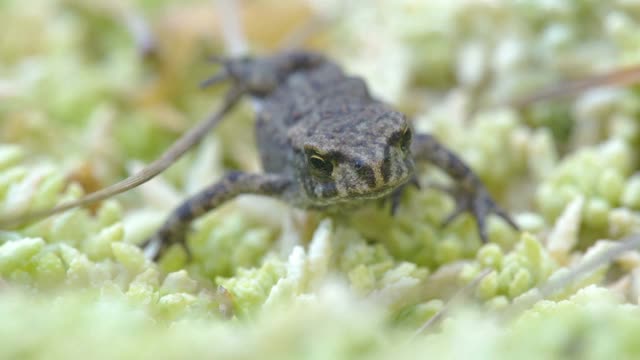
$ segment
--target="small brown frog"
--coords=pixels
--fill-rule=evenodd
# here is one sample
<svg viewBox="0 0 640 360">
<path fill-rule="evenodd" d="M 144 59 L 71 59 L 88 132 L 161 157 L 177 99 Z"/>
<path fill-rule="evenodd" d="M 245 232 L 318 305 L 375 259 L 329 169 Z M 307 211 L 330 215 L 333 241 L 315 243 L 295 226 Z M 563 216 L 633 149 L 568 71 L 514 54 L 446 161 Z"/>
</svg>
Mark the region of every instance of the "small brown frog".
<svg viewBox="0 0 640 360">
<path fill-rule="evenodd" d="M 301 208 L 322 209 L 339 208 L 363 203 L 369 200 L 391 197 L 393 210 L 396 206 L 400 195 L 407 185 L 415 182 L 414 166 L 417 161 L 426 161 L 439 167 L 455 180 L 455 186 L 444 189 L 454 197 L 456 207 L 453 213 L 443 221 L 446 225 L 463 212 L 470 212 L 475 218 L 479 234 L 483 242 L 487 242 L 486 219 L 493 212 L 517 230 L 517 225 L 492 199 L 480 180 L 466 164 L 431 135 L 414 133 L 406 116 L 370 95 L 366 85 L 362 79 L 346 75 L 338 65 L 317 53 L 300 51 L 275 54 L 271 56 L 221 59 L 222 71 L 204 83 L 210 85 L 229 80 L 236 91 L 250 95 L 255 103 L 257 111 L 256 138 L 265 173 L 233 172 L 185 201 L 173 211 L 159 230 L 145 242 L 148 252 L 156 259 L 173 243 L 185 244 L 185 236 L 192 220 L 240 194 L 259 194 L 274 197 Z"/>
</svg>

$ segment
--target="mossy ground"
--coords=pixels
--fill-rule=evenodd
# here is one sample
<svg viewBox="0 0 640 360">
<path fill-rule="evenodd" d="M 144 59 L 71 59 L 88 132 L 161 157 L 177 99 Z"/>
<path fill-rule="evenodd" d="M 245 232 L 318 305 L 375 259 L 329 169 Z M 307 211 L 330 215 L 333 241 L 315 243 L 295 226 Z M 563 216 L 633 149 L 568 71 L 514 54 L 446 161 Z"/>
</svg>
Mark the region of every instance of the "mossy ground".
<svg viewBox="0 0 640 360">
<path fill-rule="evenodd" d="M 422 189 L 407 191 L 395 217 L 389 216 L 388 203 L 337 217 L 299 211 L 273 200 L 248 196 L 237 199 L 197 221 L 189 238 L 193 259 L 176 247 L 157 265 L 147 260 L 136 245 L 158 226 L 169 209 L 231 168 L 258 172 L 250 107 L 243 104 L 195 149 L 158 178 L 130 192 L 87 209 L 78 209 L 17 228 L 0 230 L 0 358 L 164 358 L 411 358 L 415 357 L 478 358 L 631 358 L 640 354 L 634 336 L 640 328 L 638 252 L 631 253 L 515 317 L 505 317 L 506 310 L 536 287 L 640 228 L 640 178 L 637 174 L 639 100 L 636 88 L 597 88 L 572 97 L 537 103 L 523 109 L 508 105 L 512 100 L 546 86 L 640 62 L 640 6 L 632 1 L 379 1 L 282 3 L 265 0 L 242 3 L 241 13 L 252 50 L 267 53 L 314 15 L 330 21 L 308 40 L 308 45 L 335 58 L 350 72 L 365 77 L 374 93 L 413 116 L 417 130 L 432 132 L 467 160 L 524 230 L 519 234 L 495 218 L 489 222 L 491 244 L 480 244 L 473 221 L 465 216 L 444 230 L 438 224 L 452 208 L 451 200 L 426 185 L 448 181 L 432 167 L 420 170 Z M 205 57 L 224 51 L 219 18 L 211 2 L 42 0 L 31 3 L 7 0 L 0 4 L 0 93 L 0 217 L 73 199 L 123 178 L 160 154 L 171 142 L 220 103 L 223 89 L 199 90 L 197 84 L 216 70 Z M 462 287 L 482 275 L 486 275 L 427 334 L 413 335 Z"/>
</svg>

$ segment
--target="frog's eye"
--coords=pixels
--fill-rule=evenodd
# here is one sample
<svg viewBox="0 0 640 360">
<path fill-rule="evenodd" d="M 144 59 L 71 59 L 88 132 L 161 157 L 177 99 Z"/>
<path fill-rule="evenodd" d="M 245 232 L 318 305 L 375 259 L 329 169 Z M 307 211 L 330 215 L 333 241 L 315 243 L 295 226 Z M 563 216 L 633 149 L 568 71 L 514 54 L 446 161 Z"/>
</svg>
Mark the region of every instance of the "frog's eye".
<svg viewBox="0 0 640 360">
<path fill-rule="evenodd" d="M 406 127 L 401 134 L 399 141 L 399 143 L 400 147 L 403 152 L 408 152 L 410 148 L 411 144 L 412 136 L 412 132 L 410 127 Z"/>
<path fill-rule="evenodd" d="M 307 154 L 308 160 L 309 165 L 311 170 L 315 175 L 323 177 L 330 177 L 333 171 L 333 165 L 331 161 L 327 159 L 316 153 L 310 153 L 312 154 Z"/>
</svg>

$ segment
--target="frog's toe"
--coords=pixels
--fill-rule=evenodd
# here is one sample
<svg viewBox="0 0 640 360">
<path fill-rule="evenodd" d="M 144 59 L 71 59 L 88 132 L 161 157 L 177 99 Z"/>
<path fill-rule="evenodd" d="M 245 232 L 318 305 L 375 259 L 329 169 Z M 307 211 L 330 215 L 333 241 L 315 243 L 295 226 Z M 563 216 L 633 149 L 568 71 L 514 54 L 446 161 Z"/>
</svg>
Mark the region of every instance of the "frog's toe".
<svg viewBox="0 0 640 360">
<path fill-rule="evenodd" d="M 159 258 L 161 253 L 164 246 L 163 241 L 155 235 L 143 241 L 143 243 L 139 246 L 143 249 L 144 257 L 150 260 L 155 261 Z"/>
<path fill-rule="evenodd" d="M 405 189 L 404 190 L 404 187 L 394 191 L 390 196 L 389 201 L 390 199 L 390 215 L 393 216 L 396 214 L 403 194 Z"/>
<path fill-rule="evenodd" d="M 520 230 L 518 225 L 515 222 L 508 214 L 508 213 L 501 208 L 495 204 L 494 203 L 494 207 L 493 212 L 498 216 L 501 218 L 515 230 L 518 231 Z"/>
<path fill-rule="evenodd" d="M 200 87 L 203 89 L 219 84 L 232 79 L 233 78 L 231 69 L 235 62 L 241 62 L 241 58 L 234 58 L 214 55 L 209 58 L 209 62 L 220 65 L 219 71 L 211 76 L 200 83 Z"/>
<path fill-rule="evenodd" d="M 497 215 L 505 221 L 515 230 L 519 230 L 518 226 L 504 210 L 498 206 L 484 188 L 476 189 L 473 191 L 466 191 L 460 188 L 445 188 L 441 187 L 441 189 L 452 195 L 455 202 L 455 209 L 443 221 L 441 226 L 446 227 L 463 213 L 468 212 L 475 218 L 477 229 L 480 237 L 483 243 L 488 242 L 486 219 L 492 214 Z"/>
<path fill-rule="evenodd" d="M 390 204 L 390 212 L 391 216 L 395 216 L 396 213 L 403 195 L 408 187 L 411 186 L 415 187 L 416 189 L 420 189 L 420 185 L 417 177 L 413 176 L 408 182 L 402 185 L 398 188 L 389 196 Z"/>
<path fill-rule="evenodd" d="M 191 254 L 185 240 L 184 235 L 177 232 L 173 232 L 166 229 L 161 229 L 145 241 L 141 246 L 143 249 L 144 254 L 146 258 L 151 260 L 156 261 L 166 253 L 166 252 L 172 244 L 177 244 L 183 247 L 187 255 L 188 259 L 191 259 Z"/>
<path fill-rule="evenodd" d="M 217 73 L 206 79 L 199 84 L 202 89 L 210 87 L 216 85 L 225 81 L 229 79 L 229 76 L 227 72 L 223 70 L 221 70 L 221 71 Z"/>
</svg>

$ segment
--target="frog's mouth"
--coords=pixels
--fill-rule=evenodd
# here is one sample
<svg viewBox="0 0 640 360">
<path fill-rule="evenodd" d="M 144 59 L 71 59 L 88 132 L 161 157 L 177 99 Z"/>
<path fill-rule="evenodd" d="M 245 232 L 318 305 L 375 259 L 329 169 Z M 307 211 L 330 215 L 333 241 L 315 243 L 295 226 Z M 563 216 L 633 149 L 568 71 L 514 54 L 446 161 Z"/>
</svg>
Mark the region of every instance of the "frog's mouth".
<svg viewBox="0 0 640 360">
<path fill-rule="evenodd" d="M 410 177 L 407 177 L 401 181 L 397 183 L 392 184 L 388 184 L 372 190 L 362 193 L 353 193 L 344 198 L 338 199 L 343 202 L 354 200 L 373 200 L 382 198 L 386 197 L 390 195 L 395 191 L 401 188 L 409 181 Z"/>
<path fill-rule="evenodd" d="M 359 191 L 353 191 L 351 192 L 347 191 L 348 195 L 341 197 L 340 201 L 361 200 L 370 200 L 379 199 L 388 196 L 397 190 L 401 188 L 414 177 L 414 162 L 409 158 L 404 160 L 404 165 L 398 173 L 383 178 L 385 182 L 374 187 L 370 187 Z"/>
<path fill-rule="evenodd" d="M 404 166 L 396 169 L 392 174 L 383 176 L 379 173 L 367 178 L 352 176 L 346 176 L 342 178 L 342 182 L 331 181 L 323 182 L 308 183 L 307 191 L 310 195 L 308 204 L 301 204 L 305 207 L 326 207 L 335 205 L 342 206 L 351 203 L 358 203 L 363 201 L 380 199 L 388 196 L 402 187 L 414 177 L 414 165 L 412 160 L 408 158 L 404 161 Z"/>
<path fill-rule="evenodd" d="M 390 196 L 395 191 L 403 187 L 402 183 L 401 185 L 384 187 L 370 192 L 359 194 L 350 194 L 342 197 L 324 198 L 315 199 L 312 204 L 307 204 L 306 207 L 321 209 L 331 208 L 335 206 L 348 208 L 351 206 L 358 206 L 369 201 L 378 200 Z"/>
<path fill-rule="evenodd" d="M 389 196 L 394 192 L 400 189 L 407 184 L 412 177 L 412 175 L 403 178 L 398 181 L 381 186 L 374 189 L 368 189 L 362 192 L 349 192 L 345 194 L 333 194 L 337 196 L 329 197 L 317 198 L 315 206 L 319 206 L 321 207 L 325 206 L 340 205 L 338 206 L 346 205 L 350 203 L 355 204 L 371 200 L 381 199 Z"/>
</svg>

